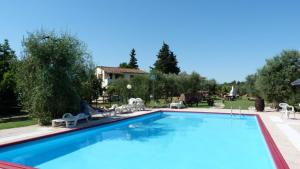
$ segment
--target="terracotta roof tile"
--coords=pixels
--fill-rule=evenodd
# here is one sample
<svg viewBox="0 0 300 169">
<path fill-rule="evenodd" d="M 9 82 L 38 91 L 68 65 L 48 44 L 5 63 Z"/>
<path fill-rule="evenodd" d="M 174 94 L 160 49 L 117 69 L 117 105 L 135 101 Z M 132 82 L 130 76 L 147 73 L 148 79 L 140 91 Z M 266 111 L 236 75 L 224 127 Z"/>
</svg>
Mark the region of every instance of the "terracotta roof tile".
<svg viewBox="0 0 300 169">
<path fill-rule="evenodd" d="M 143 74 L 144 74 L 148 73 L 144 71 L 139 69 L 125 68 L 114 67 L 100 66 L 96 66 L 99 68 L 103 70 L 108 73 L 120 74 L 125 73 Z"/>
</svg>

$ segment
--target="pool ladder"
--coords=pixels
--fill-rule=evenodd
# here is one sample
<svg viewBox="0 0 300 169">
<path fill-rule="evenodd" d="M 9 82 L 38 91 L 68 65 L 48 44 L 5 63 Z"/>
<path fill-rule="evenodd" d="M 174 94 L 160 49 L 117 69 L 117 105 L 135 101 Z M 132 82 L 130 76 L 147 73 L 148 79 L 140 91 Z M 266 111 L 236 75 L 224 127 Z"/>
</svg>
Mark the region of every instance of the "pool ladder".
<svg viewBox="0 0 300 169">
<path fill-rule="evenodd" d="M 245 115 L 242 113 L 241 106 L 239 106 L 239 107 L 239 115 Z M 230 113 L 232 117 L 233 114 L 233 109 L 231 105 L 231 112 Z"/>
</svg>

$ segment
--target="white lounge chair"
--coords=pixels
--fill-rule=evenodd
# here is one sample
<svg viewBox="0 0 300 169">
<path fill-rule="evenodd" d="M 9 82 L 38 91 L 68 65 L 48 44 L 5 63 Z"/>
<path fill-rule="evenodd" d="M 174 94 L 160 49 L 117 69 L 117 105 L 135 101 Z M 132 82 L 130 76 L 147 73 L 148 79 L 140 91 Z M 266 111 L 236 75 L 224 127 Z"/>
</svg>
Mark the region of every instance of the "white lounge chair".
<svg viewBox="0 0 300 169">
<path fill-rule="evenodd" d="M 174 107 L 178 109 L 183 108 L 186 106 L 182 103 L 184 102 L 182 101 L 178 102 L 172 103 L 170 105 L 170 108 L 174 108 Z"/>
<path fill-rule="evenodd" d="M 280 103 L 279 106 L 281 108 L 280 112 L 282 113 L 281 117 L 286 116 L 284 117 L 289 118 L 290 113 L 294 113 L 294 119 L 295 117 L 295 112 L 294 107 L 289 105 L 286 103 Z"/>
<path fill-rule="evenodd" d="M 130 98 L 127 105 L 123 105 L 119 107 L 118 107 L 115 109 L 116 113 L 132 112 L 138 111 L 145 110 L 144 101 L 140 98 Z"/>
<path fill-rule="evenodd" d="M 140 98 L 136 98 L 136 107 L 138 111 L 145 110 L 145 108 L 144 101 Z"/>
<path fill-rule="evenodd" d="M 95 115 L 102 115 L 103 117 L 107 117 L 114 116 L 116 114 L 115 111 L 115 110 L 118 106 L 117 104 L 113 104 L 110 108 L 104 108 L 106 107 L 101 108 L 102 110 L 102 111 L 95 109 L 89 106 L 89 113 L 92 118 Z"/>
<path fill-rule="evenodd" d="M 86 119 L 84 120 L 88 121 L 89 116 L 83 113 L 80 113 L 75 116 L 74 117 L 71 113 L 67 113 L 65 114 L 64 114 L 62 119 L 65 121 L 67 129 L 68 128 L 69 128 L 77 126 L 77 123 L 79 120 Z"/>
<path fill-rule="evenodd" d="M 115 110 L 115 111 L 117 114 L 122 113 L 133 112 L 134 107 L 131 105 L 124 105 L 117 107 Z"/>
</svg>

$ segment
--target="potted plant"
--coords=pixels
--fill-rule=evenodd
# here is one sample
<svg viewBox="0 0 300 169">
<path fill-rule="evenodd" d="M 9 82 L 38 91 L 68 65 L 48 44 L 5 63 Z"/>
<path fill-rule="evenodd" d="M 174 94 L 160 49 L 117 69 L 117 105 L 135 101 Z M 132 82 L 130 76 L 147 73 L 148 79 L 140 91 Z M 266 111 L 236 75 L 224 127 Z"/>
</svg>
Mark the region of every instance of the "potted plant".
<svg viewBox="0 0 300 169">
<path fill-rule="evenodd" d="M 214 99 L 212 98 L 208 98 L 207 100 L 208 106 L 214 106 Z"/>
<path fill-rule="evenodd" d="M 265 107 L 264 99 L 258 96 L 257 96 L 255 101 L 255 105 L 256 111 L 261 112 L 263 112 Z"/>
</svg>

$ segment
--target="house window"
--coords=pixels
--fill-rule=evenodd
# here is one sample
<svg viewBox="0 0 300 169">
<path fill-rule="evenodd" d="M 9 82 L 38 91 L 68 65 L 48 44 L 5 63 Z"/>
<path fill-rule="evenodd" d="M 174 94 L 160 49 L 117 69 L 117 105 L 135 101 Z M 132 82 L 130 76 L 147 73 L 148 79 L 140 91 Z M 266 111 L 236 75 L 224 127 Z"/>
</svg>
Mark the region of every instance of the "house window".
<svg viewBox="0 0 300 169">
<path fill-rule="evenodd" d="M 134 76 L 135 75 L 130 75 L 130 78 L 133 78 Z"/>
</svg>

